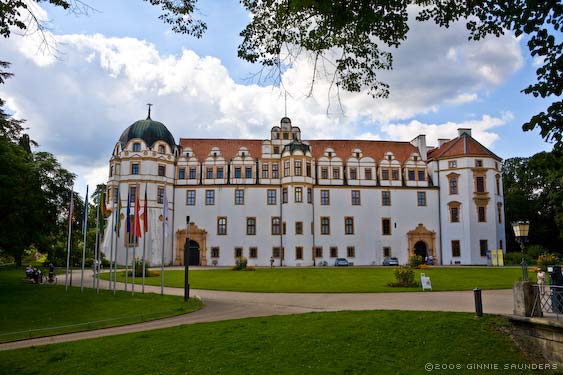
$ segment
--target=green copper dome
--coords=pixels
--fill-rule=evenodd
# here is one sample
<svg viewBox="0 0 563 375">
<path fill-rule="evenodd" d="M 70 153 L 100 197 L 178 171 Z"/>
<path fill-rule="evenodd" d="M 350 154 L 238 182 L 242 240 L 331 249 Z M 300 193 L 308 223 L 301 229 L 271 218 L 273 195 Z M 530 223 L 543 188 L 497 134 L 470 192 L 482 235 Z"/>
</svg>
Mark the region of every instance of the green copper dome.
<svg viewBox="0 0 563 375">
<path fill-rule="evenodd" d="M 146 119 L 137 121 L 124 130 L 119 140 L 122 148 L 132 139 L 139 138 L 144 140 L 148 147 L 152 147 L 155 142 L 161 140 L 165 142 L 174 150 L 176 146 L 174 138 L 169 130 L 161 122 L 155 121 L 149 117 Z"/>
</svg>

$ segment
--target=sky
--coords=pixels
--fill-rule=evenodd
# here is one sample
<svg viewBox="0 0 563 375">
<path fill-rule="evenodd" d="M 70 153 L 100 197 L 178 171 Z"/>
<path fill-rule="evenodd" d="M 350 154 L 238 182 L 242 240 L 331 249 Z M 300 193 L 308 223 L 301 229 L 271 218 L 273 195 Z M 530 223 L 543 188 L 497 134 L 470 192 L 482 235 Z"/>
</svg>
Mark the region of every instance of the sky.
<svg viewBox="0 0 563 375">
<path fill-rule="evenodd" d="M 152 118 L 165 124 L 176 138 L 240 138 L 267 139 L 272 126 L 278 125 L 287 104 L 287 115 L 301 130 L 304 139 L 373 139 L 407 141 L 426 133 L 428 145 L 437 145 L 437 138 L 455 138 L 458 128 L 472 128 L 472 136 L 502 158 L 530 156 L 553 147 L 541 139 L 538 131 L 522 132 L 521 125 L 549 104 L 519 91 L 534 81 L 538 62 L 529 56 L 525 40 L 508 34 L 499 38 L 490 37 L 478 42 L 468 41 L 465 25 L 460 22 L 447 29 L 414 21 L 417 8 L 410 8 L 410 30 L 406 41 L 398 48 L 390 48 L 394 61 L 394 69 L 377 75 L 390 86 L 391 93 L 388 99 L 373 99 L 365 93 L 341 93 L 341 104 L 328 94 L 329 81 L 316 81 L 312 95 L 308 95 L 313 63 L 306 55 L 284 72 L 282 78 L 287 94 L 270 82 L 255 78 L 262 68 L 237 58 L 238 35 L 252 16 L 235 0 L 200 0 L 197 16 L 207 23 L 208 29 L 201 39 L 175 34 L 159 18 L 159 9 L 142 1 L 88 0 L 94 10 L 79 16 L 48 5 L 35 8 L 36 14 L 48 23 L 49 50 L 42 49 L 38 33 L 25 36 L 13 35 L 0 43 L 0 58 L 10 62 L 14 77 L 0 87 L 0 95 L 15 118 L 26 119 L 31 137 L 40 144 L 38 150 L 52 152 L 64 167 L 77 175 L 76 186 L 79 192 L 107 181 L 110 153 L 125 128 L 147 115 L 147 103 L 152 103 Z"/>
</svg>

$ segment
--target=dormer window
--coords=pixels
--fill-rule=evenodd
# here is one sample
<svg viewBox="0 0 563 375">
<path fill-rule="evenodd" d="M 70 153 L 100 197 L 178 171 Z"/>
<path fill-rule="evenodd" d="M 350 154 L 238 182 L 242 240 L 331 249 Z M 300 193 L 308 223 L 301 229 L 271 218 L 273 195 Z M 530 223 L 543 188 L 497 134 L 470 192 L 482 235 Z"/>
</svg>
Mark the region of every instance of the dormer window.
<svg viewBox="0 0 563 375">
<path fill-rule="evenodd" d="M 186 157 L 189 158 L 190 156 L 190 152 L 186 152 Z"/>
<path fill-rule="evenodd" d="M 245 152 L 241 152 L 241 156 L 244 157 L 245 157 L 246 153 Z"/>
<path fill-rule="evenodd" d="M 391 161 L 393 159 L 392 155 L 387 155 L 387 160 Z"/>
<path fill-rule="evenodd" d="M 133 151 L 135 152 L 139 152 L 141 150 L 141 146 L 140 143 L 134 143 L 133 146 Z"/>
<path fill-rule="evenodd" d="M 158 153 L 160 154 L 164 154 L 165 152 L 165 146 L 161 145 L 159 145 L 158 148 Z"/>
<path fill-rule="evenodd" d="M 217 157 L 217 152 L 213 152 L 213 157 Z"/>
<path fill-rule="evenodd" d="M 358 152 L 355 153 L 356 158 L 360 159 L 358 158 L 360 158 L 360 153 Z"/>
<path fill-rule="evenodd" d="M 328 157 L 332 157 L 332 152 L 330 151 L 326 154 L 328 154 Z"/>
<path fill-rule="evenodd" d="M 413 160 L 416 161 L 418 161 L 418 156 L 414 155 L 416 156 L 413 156 Z"/>
</svg>

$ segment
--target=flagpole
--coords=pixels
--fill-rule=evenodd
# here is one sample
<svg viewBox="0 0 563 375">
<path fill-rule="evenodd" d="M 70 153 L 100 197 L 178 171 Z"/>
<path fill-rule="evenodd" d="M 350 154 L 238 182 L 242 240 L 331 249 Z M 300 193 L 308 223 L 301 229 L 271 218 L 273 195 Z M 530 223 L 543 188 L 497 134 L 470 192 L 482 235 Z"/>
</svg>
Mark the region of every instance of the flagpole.
<svg viewBox="0 0 563 375">
<path fill-rule="evenodd" d="M 138 183 L 135 193 L 135 210 L 134 217 L 133 242 L 132 277 L 132 295 L 136 294 L 135 293 L 135 287 L 136 265 L 136 248 L 138 241 L 140 233 L 140 225 L 139 202 L 140 186 Z"/>
<path fill-rule="evenodd" d="M 117 228 L 117 224 L 115 218 L 117 216 L 115 199 L 116 198 L 112 197 L 113 202 L 113 206 L 112 215 L 113 217 L 110 237 L 110 256 L 109 263 L 110 261 L 109 276 L 109 290 L 111 291 L 112 287 L 113 265 L 113 248 L 114 236 L 114 232 Z M 113 187 L 110 188 L 113 190 Z"/>
<path fill-rule="evenodd" d="M 65 291 L 68 291 L 68 283 L 70 263 L 70 259 L 71 239 L 71 234 L 73 214 L 73 184 L 71 187 L 70 199 L 69 216 L 68 232 L 67 241 L 67 260 L 65 278 Z"/>
<path fill-rule="evenodd" d="M 148 221 L 148 215 L 147 192 L 147 185 L 146 183 L 145 189 L 144 212 L 144 223 L 143 230 L 145 234 L 143 241 L 143 245 L 142 266 L 142 292 L 144 295 L 145 287 L 145 276 L 146 272 L 145 268 L 146 264 L 145 262 L 146 254 L 146 248 Z"/>
<path fill-rule="evenodd" d="M 163 218 L 162 223 L 163 221 L 162 232 L 162 243 L 161 266 L 161 295 L 165 294 L 164 293 L 164 261 L 165 241 L 166 227 L 167 223 L 168 211 L 168 202 L 166 190 L 166 185 L 164 186 L 163 209 Z"/>
<path fill-rule="evenodd" d="M 100 198 L 101 200 L 102 196 L 100 193 L 98 200 L 99 200 L 98 205 L 96 212 L 96 226 L 95 243 L 94 264 L 93 284 L 93 288 L 96 288 L 96 281 L 99 275 L 98 274 L 98 270 L 99 264 L 98 259 L 99 243 L 99 220 L 100 202 Z M 97 289 L 97 293 L 99 293 L 99 289 Z"/>
<path fill-rule="evenodd" d="M 117 249 L 119 235 L 120 231 L 120 214 L 121 202 L 120 193 L 120 189 L 118 186 L 118 201 L 117 206 L 115 211 L 116 215 L 116 231 L 114 251 L 113 258 L 114 262 L 113 269 L 113 293 L 115 296 L 116 292 L 117 267 L 117 253 L 118 247 Z M 110 275 L 110 287 L 111 283 L 112 275 Z"/>
<path fill-rule="evenodd" d="M 128 283 L 128 266 L 129 268 L 128 257 L 129 247 L 131 236 L 131 226 L 130 213 L 131 195 L 130 197 L 131 190 L 129 186 L 128 191 L 127 201 L 126 220 L 126 224 L 127 238 L 125 238 L 126 242 L 126 253 L 125 266 L 126 264 L 125 273 L 125 286 L 124 290 L 127 291 Z"/>
<path fill-rule="evenodd" d="M 84 210 L 83 215 L 84 213 L 83 228 L 83 248 L 82 257 L 81 278 L 81 292 L 83 292 L 84 284 L 83 286 L 84 276 L 85 260 L 86 238 L 87 231 L 88 213 L 88 184 L 87 187 L 85 201 Z"/>
</svg>

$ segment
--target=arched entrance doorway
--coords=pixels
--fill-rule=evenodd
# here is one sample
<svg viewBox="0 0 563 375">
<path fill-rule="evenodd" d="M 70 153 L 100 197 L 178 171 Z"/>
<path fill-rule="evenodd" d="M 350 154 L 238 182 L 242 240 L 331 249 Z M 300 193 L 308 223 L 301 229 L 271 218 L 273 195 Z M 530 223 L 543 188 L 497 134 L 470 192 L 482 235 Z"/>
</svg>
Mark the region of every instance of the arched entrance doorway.
<svg viewBox="0 0 563 375">
<path fill-rule="evenodd" d="M 184 266 L 184 256 L 186 252 L 186 237 L 197 245 L 197 250 L 189 253 L 194 260 L 189 264 L 205 266 L 207 265 L 207 259 L 206 255 L 207 247 L 206 239 L 207 235 L 206 231 L 198 227 L 192 222 L 189 226 L 189 236 L 186 236 L 186 229 L 181 229 L 176 232 L 176 243 L 175 241 L 176 255 L 174 264 L 178 266 Z M 199 255 L 199 259 L 195 260 L 196 255 Z"/>
<path fill-rule="evenodd" d="M 193 266 L 199 266 L 200 264 L 200 256 L 199 251 L 200 253 L 199 245 L 196 241 L 190 240 L 189 241 L 189 245 L 186 241 L 184 248 L 184 259 L 188 259 L 188 265 Z"/>
<path fill-rule="evenodd" d="M 415 243 L 414 248 L 414 254 L 421 257 L 423 261 L 424 260 L 427 258 L 428 254 L 426 243 L 423 241 L 419 241 Z"/>
</svg>

